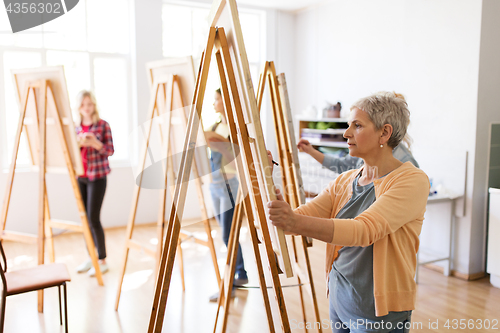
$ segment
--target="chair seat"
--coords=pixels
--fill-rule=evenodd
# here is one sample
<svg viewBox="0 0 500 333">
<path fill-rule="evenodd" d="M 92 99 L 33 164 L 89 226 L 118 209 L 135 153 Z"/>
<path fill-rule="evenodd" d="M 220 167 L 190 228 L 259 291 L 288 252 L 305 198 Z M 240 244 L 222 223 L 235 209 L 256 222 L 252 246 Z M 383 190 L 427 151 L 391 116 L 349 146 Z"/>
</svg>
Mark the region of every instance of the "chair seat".
<svg viewBox="0 0 500 333">
<path fill-rule="evenodd" d="M 71 280 L 69 273 L 65 264 L 59 263 L 54 263 L 52 264 L 47 264 L 41 265 L 31 268 L 14 271 L 5 273 L 7 285 L 7 296 L 42 289 L 59 285 L 67 281 Z"/>
</svg>

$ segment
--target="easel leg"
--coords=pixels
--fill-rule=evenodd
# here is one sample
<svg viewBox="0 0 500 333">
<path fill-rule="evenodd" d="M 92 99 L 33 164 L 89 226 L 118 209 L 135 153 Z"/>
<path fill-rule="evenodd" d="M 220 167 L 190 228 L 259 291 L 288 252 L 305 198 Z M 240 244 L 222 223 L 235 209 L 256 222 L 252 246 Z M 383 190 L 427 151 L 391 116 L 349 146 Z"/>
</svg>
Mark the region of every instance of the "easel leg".
<svg viewBox="0 0 500 333">
<path fill-rule="evenodd" d="M 248 190 L 246 179 L 242 174 L 244 171 L 242 156 L 236 157 L 237 167 L 240 183 L 240 189 L 238 193 L 239 198 L 244 195 L 245 197 L 243 202 L 247 218 L 259 276 L 259 282 L 263 296 L 264 304 L 266 311 L 270 332 L 275 332 L 266 283 L 264 275 L 260 253 L 258 246 L 259 242 L 256 231 L 253 213 Z M 237 134 L 236 125 L 232 111 L 231 100 L 223 63 L 221 52 L 217 51 L 216 56 L 220 77 L 222 95 L 231 135 L 231 141 L 235 144 L 239 143 Z M 235 224 L 234 221 L 238 222 L 238 228 L 241 227 L 241 223 L 243 212 L 240 202 L 239 207 L 235 213 L 236 220 L 233 219 L 233 229 Z M 225 332 L 229 312 L 228 303 L 227 301 L 223 311 L 223 324 L 222 332 Z M 237 247 L 232 249 L 233 253 L 229 252 L 227 256 L 235 257 L 237 253 Z M 232 268 L 230 277 L 234 276 L 234 266 Z M 216 322 L 214 332 L 217 326 L 217 317 Z M 220 288 L 221 294 L 224 288 Z M 230 297 L 230 294 L 226 294 L 226 297 Z M 218 312 L 220 308 L 220 301 L 219 305 Z"/>
<path fill-rule="evenodd" d="M 50 225 L 50 213 L 48 201 L 47 191 L 46 190 L 45 197 L 45 211 L 46 239 L 48 243 L 48 249 L 49 259 L 51 263 L 55 263 L 55 254 L 54 245 L 53 234 L 52 229 Z"/>
<path fill-rule="evenodd" d="M 298 284 L 299 296 L 301 306 L 301 310 L 303 319 L 303 322 L 307 322 L 306 314 L 305 310 L 303 292 L 302 285 L 302 281 L 299 275 L 297 273 L 297 280 Z M 293 252 L 295 259 L 295 261 L 298 265 L 299 260 L 296 245 L 295 237 L 293 235 L 292 237 L 292 244 Z"/>
<path fill-rule="evenodd" d="M 302 236 L 301 238 L 302 248 L 303 248 L 306 265 L 307 274 L 309 282 L 311 294 L 311 299 L 314 309 L 314 315 L 317 323 L 321 321 L 318 305 L 315 288 L 315 284 L 314 284 L 308 249 L 308 243 L 307 238 Z M 318 332 L 322 333 L 322 329 L 321 326 L 318 326 Z"/>
<path fill-rule="evenodd" d="M 254 166 L 254 162 L 249 141 L 250 136 L 247 130 L 243 115 L 241 104 L 237 91 L 238 91 L 235 80 L 235 76 L 227 43 L 224 33 L 219 29 L 218 34 L 220 42 L 220 50 L 222 54 L 223 67 L 223 71 L 228 79 L 226 80 L 229 84 L 231 94 L 235 108 L 233 112 L 239 126 L 239 138 L 245 138 L 245 140 L 238 140 L 245 155 L 245 159 L 248 166 Z M 273 288 L 278 305 L 282 327 L 284 332 L 289 332 L 291 331 L 281 286 L 278 274 L 278 269 L 275 254 L 272 245 L 268 226 L 263 204 L 256 204 L 257 215 L 264 241 L 273 283 Z M 254 168 L 249 167 L 247 171 L 251 182 L 249 186 L 252 191 L 248 194 L 253 196 L 256 202 L 261 203 L 263 202 L 259 189 L 258 179 Z M 228 123 L 233 123 L 229 117 L 227 117 Z M 222 70 L 219 66 L 219 71 Z"/>
<path fill-rule="evenodd" d="M 242 203 L 236 205 L 228 242 L 228 251 L 227 262 L 224 273 L 224 278 L 219 289 L 219 295 L 217 315 L 223 302 L 224 303 L 223 310 L 222 333 L 225 333 L 227 328 L 227 321 L 233 287 L 235 269 L 238 249 L 240 231 L 242 221 L 241 217 L 242 207 Z M 238 190 L 237 201 L 235 202 L 240 202 L 241 198 L 242 192 Z M 217 317 L 214 329 L 214 333 L 216 332 L 217 324 Z"/>
<path fill-rule="evenodd" d="M 140 175 L 139 183 L 134 187 L 134 191 L 132 199 L 131 210 L 127 227 L 126 234 L 125 249 L 122 262 L 115 304 L 115 311 L 118 310 L 122 287 L 130 248 L 129 242 L 131 241 L 135 223 L 135 219 L 137 211 L 139 197 L 141 189 L 143 174 Z M 145 163 L 148 151 L 149 144 L 152 125 L 152 121 L 154 116 L 156 105 L 156 101 L 160 87 L 160 85 L 156 85 L 156 87 L 150 91 L 150 99 L 148 108 L 149 118 L 151 121 L 148 129 L 146 141 L 141 151 L 141 166 L 140 170 L 144 170 Z M 161 243 L 161 238 L 157 241 Z"/>
<path fill-rule="evenodd" d="M 187 187 L 187 182 L 194 157 L 194 149 L 196 142 L 196 137 L 200 123 L 201 109 L 203 101 L 213 47 L 215 40 L 215 28 L 211 28 L 206 48 L 202 59 L 195 90 L 188 126 L 186 138 L 180 166 L 180 174 L 177 181 L 171 212 L 167 228 L 166 236 L 155 291 L 149 326 L 148 333 L 161 333 L 172 271 L 180 230 L 180 224 L 184 207 Z"/>
<path fill-rule="evenodd" d="M 46 189 L 45 175 L 46 167 L 46 136 L 47 88 L 47 81 L 43 81 L 41 87 L 41 100 L 42 106 L 39 112 L 39 127 L 40 131 L 39 154 L 39 210 L 38 241 L 38 265 L 44 264 L 44 260 L 45 220 L 45 211 Z M 38 292 L 38 310 L 41 314 L 43 311 L 43 289 Z"/>
<path fill-rule="evenodd" d="M 7 185 L 6 194 L 5 193 L 0 218 L 0 233 L 4 233 L 9 208 L 12 191 L 13 184 L 18 153 L 20 142 L 21 135 L 24 125 L 24 121 L 26 113 L 27 106 L 29 94 L 31 89 L 27 87 L 24 94 L 22 102 L 22 108 L 19 119 L 15 140 L 13 154 L 7 181 Z"/>
</svg>

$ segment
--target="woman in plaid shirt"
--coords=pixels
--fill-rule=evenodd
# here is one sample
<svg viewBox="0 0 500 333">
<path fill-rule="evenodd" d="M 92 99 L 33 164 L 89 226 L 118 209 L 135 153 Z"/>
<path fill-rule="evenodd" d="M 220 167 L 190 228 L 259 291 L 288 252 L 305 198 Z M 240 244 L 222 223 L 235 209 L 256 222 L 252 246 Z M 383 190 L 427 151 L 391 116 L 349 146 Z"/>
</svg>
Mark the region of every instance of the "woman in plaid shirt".
<svg viewBox="0 0 500 333">
<path fill-rule="evenodd" d="M 105 260 L 106 256 L 105 239 L 103 230 L 100 219 L 100 212 L 106 188 L 106 177 L 110 170 L 108 156 L 113 155 L 114 151 L 112 136 L 109 124 L 105 121 L 100 119 L 94 95 L 88 91 L 81 91 L 78 96 L 79 113 L 81 118 L 80 126 L 76 127 L 78 143 L 80 147 L 81 154 L 84 170 L 84 174 L 78 178 L 78 183 L 87 214 L 88 219 L 94 242 L 97 249 L 101 273 L 108 272 L 108 267 Z M 88 271 L 89 276 L 95 276 L 95 271 L 89 259 L 77 267 L 77 272 L 82 273 Z"/>
</svg>

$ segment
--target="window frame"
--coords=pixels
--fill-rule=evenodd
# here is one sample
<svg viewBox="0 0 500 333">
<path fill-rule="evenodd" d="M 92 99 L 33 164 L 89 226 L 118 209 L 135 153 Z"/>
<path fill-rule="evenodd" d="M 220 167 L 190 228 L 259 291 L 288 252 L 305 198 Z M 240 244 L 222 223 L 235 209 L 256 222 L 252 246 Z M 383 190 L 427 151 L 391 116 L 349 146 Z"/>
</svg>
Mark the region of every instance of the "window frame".
<svg viewBox="0 0 500 333">
<path fill-rule="evenodd" d="M 108 52 L 101 52 L 89 51 L 88 40 L 88 31 L 86 27 L 86 37 L 87 41 L 86 50 L 76 50 L 46 47 L 43 40 L 42 46 L 38 48 L 9 45 L 0 45 L 0 87 L 4 87 L 0 91 L 0 170 L 4 173 L 9 170 L 12 160 L 12 156 L 9 152 L 7 132 L 7 126 L 12 126 L 15 124 L 7 124 L 7 112 L 12 112 L 7 110 L 5 90 L 5 85 L 4 54 L 7 52 L 36 52 L 41 54 L 42 67 L 47 67 L 47 52 L 52 51 L 83 53 L 88 54 L 89 64 L 89 73 L 90 87 L 82 87 L 82 89 L 88 88 L 92 91 L 95 92 L 94 61 L 97 58 L 119 58 L 124 60 L 127 68 L 126 73 L 127 82 L 126 87 L 126 92 L 127 118 L 126 122 L 129 134 L 134 127 L 134 118 L 133 113 L 135 109 L 133 105 L 134 100 L 133 96 L 132 71 L 134 46 L 132 34 L 128 30 L 128 38 L 129 42 L 128 53 Z M 131 163 L 130 149 L 124 159 L 117 159 L 110 158 L 110 167 L 129 167 Z M 28 164 L 16 164 L 16 171 L 31 171 L 31 166 Z M 129 18 L 129 27 L 133 24 L 134 19 L 131 15 Z M 85 14 L 85 22 L 88 23 L 88 11 L 86 7 Z M 42 27 L 42 31 L 32 33 L 42 34 L 46 33 Z M 132 6 L 134 1 L 129 1 L 127 5 Z M 128 142 L 129 146 L 134 142 Z M 23 141 L 21 141 L 21 148 L 23 145 Z M 87 7 L 87 2 L 83 2 Z M 76 119 L 73 119 L 76 125 Z M 18 124 L 16 123 L 16 129 Z M 131 140 L 129 135 L 129 141 Z"/>
</svg>

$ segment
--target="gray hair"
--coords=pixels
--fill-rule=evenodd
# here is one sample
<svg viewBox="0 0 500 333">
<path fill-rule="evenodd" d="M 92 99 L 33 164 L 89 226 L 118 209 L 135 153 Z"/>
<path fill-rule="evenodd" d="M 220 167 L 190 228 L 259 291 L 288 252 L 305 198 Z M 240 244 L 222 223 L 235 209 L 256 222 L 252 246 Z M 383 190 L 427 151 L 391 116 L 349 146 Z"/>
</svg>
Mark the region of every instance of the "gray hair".
<svg viewBox="0 0 500 333">
<path fill-rule="evenodd" d="M 394 148 L 400 144 L 403 139 L 411 140 L 407 134 L 407 129 L 410 122 L 410 111 L 403 95 L 393 92 L 380 92 L 358 100 L 352 105 L 351 110 L 356 108 L 366 112 L 378 131 L 380 129 L 386 124 L 390 124 L 392 126 L 393 130 L 392 134 L 387 143 L 392 148 Z"/>
</svg>

